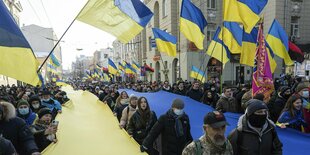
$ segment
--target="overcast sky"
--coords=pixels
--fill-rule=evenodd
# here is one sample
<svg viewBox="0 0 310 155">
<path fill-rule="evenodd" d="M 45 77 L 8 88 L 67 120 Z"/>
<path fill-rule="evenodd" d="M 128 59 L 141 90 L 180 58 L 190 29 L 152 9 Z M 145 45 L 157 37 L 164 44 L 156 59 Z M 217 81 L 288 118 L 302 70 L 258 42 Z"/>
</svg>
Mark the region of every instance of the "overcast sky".
<svg viewBox="0 0 310 155">
<path fill-rule="evenodd" d="M 40 26 L 50 28 L 51 26 L 54 30 L 59 39 L 63 33 L 84 5 L 86 2 L 86 0 L 20 0 L 23 8 L 23 12 L 21 13 L 20 20 L 21 25 L 26 25 L 35 24 Z M 88 55 L 93 55 L 94 51 L 101 48 L 112 47 L 112 42 L 116 39 L 109 34 L 98 29 L 78 21 L 76 21 L 66 34 L 61 45 L 62 49 L 63 61 L 63 68 L 67 69 L 71 66 L 71 62 L 75 60 L 75 57 L 81 54 Z M 77 51 L 76 48 L 82 48 L 82 51 Z"/>
</svg>

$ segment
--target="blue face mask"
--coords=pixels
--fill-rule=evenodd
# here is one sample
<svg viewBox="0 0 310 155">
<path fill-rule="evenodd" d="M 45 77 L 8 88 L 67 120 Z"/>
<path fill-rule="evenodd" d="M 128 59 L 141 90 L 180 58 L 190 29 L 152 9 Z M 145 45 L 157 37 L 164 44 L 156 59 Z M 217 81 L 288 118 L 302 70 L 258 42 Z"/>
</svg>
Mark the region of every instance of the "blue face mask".
<svg viewBox="0 0 310 155">
<path fill-rule="evenodd" d="M 29 113 L 29 108 L 19 108 L 18 110 L 21 115 L 25 115 Z"/>
</svg>

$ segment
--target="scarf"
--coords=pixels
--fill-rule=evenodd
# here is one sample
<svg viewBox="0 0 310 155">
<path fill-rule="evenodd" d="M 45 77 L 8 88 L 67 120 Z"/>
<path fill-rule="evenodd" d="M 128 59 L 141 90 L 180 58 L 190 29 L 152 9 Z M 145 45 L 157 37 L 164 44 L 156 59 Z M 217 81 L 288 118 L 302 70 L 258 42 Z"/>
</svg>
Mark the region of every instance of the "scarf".
<svg viewBox="0 0 310 155">
<path fill-rule="evenodd" d="M 184 132 L 183 125 L 181 121 L 181 119 L 182 115 L 179 116 L 174 113 L 175 112 L 171 111 L 173 114 L 172 113 L 174 120 L 175 118 L 175 127 L 176 135 L 178 138 L 184 136 Z"/>
</svg>

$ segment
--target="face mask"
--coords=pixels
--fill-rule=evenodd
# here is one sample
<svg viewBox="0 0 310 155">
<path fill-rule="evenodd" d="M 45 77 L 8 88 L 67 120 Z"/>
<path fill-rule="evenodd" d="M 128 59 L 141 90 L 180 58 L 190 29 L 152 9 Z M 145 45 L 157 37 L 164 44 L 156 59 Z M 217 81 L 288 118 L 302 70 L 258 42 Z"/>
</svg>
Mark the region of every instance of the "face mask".
<svg viewBox="0 0 310 155">
<path fill-rule="evenodd" d="M 120 103 L 123 105 L 124 105 L 128 104 L 129 100 L 130 99 L 121 99 Z"/>
<path fill-rule="evenodd" d="M 28 96 L 32 93 L 29 92 L 24 93 Z"/>
<path fill-rule="evenodd" d="M 173 110 L 175 114 L 179 116 L 183 114 L 184 113 L 183 110 L 177 109 L 175 109 Z"/>
<path fill-rule="evenodd" d="M 305 98 L 309 98 L 309 91 L 303 91 L 303 95 L 301 95 Z"/>
<path fill-rule="evenodd" d="M 215 91 L 215 88 L 211 88 L 211 91 Z"/>
<path fill-rule="evenodd" d="M 283 98 L 284 97 L 286 99 L 288 99 L 290 96 L 290 94 L 284 94 Z"/>
<path fill-rule="evenodd" d="M 45 102 L 49 102 L 50 101 L 50 97 L 49 99 L 41 99 Z"/>
<path fill-rule="evenodd" d="M 35 109 L 37 109 L 41 106 L 38 104 L 34 104 L 31 106 Z"/>
<path fill-rule="evenodd" d="M 62 97 L 66 99 L 68 97 L 65 95 Z"/>
<path fill-rule="evenodd" d="M 254 127 L 261 128 L 265 123 L 267 119 L 267 115 L 259 115 L 253 114 L 249 116 L 249 123 Z"/>
<path fill-rule="evenodd" d="M 21 115 L 25 115 L 29 113 L 29 108 L 19 108 L 18 110 Z"/>
</svg>

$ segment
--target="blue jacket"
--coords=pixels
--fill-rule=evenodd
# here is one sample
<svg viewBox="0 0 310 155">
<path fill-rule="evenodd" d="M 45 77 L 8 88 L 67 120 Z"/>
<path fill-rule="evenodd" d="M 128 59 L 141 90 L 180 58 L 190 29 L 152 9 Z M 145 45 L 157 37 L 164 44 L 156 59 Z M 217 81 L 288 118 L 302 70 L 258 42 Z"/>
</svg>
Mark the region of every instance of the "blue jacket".
<svg viewBox="0 0 310 155">
<path fill-rule="evenodd" d="M 45 106 L 51 110 L 52 112 L 55 108 L 58 112 L 58 110 L 62 110 L 61 104 L 56 100 L 55 100 L 51 98 L 48 102 L 42 100 L 41 102 L 43 106 Z"/>
<path fill-rule="evenodd" d="M 295 117 L 292 117 L 289 112 L 290 111 L 286 111 L 282 113 L 278 120 L 279 123 L 289 123 L 288 127 L 301 131 L 302 131 L 302 126 L 307 126 L 306 122 L 304 121 L 303 114 L 301 110 L 295 110 L 294 113 L 295 113 Z"/>
<path fill-rule="evenodd" d="M 34 124 L 34 120 L 35 121 L 37 117 L 36 113 L 32 112 L 32 111 L 29 107 L 29 113 L 26 115 L 21 115 L 18 111 L 17 109 L 17 116 L 21 118 L 25 121 L 27 125 L 31 125 Z"/>
</svg>

